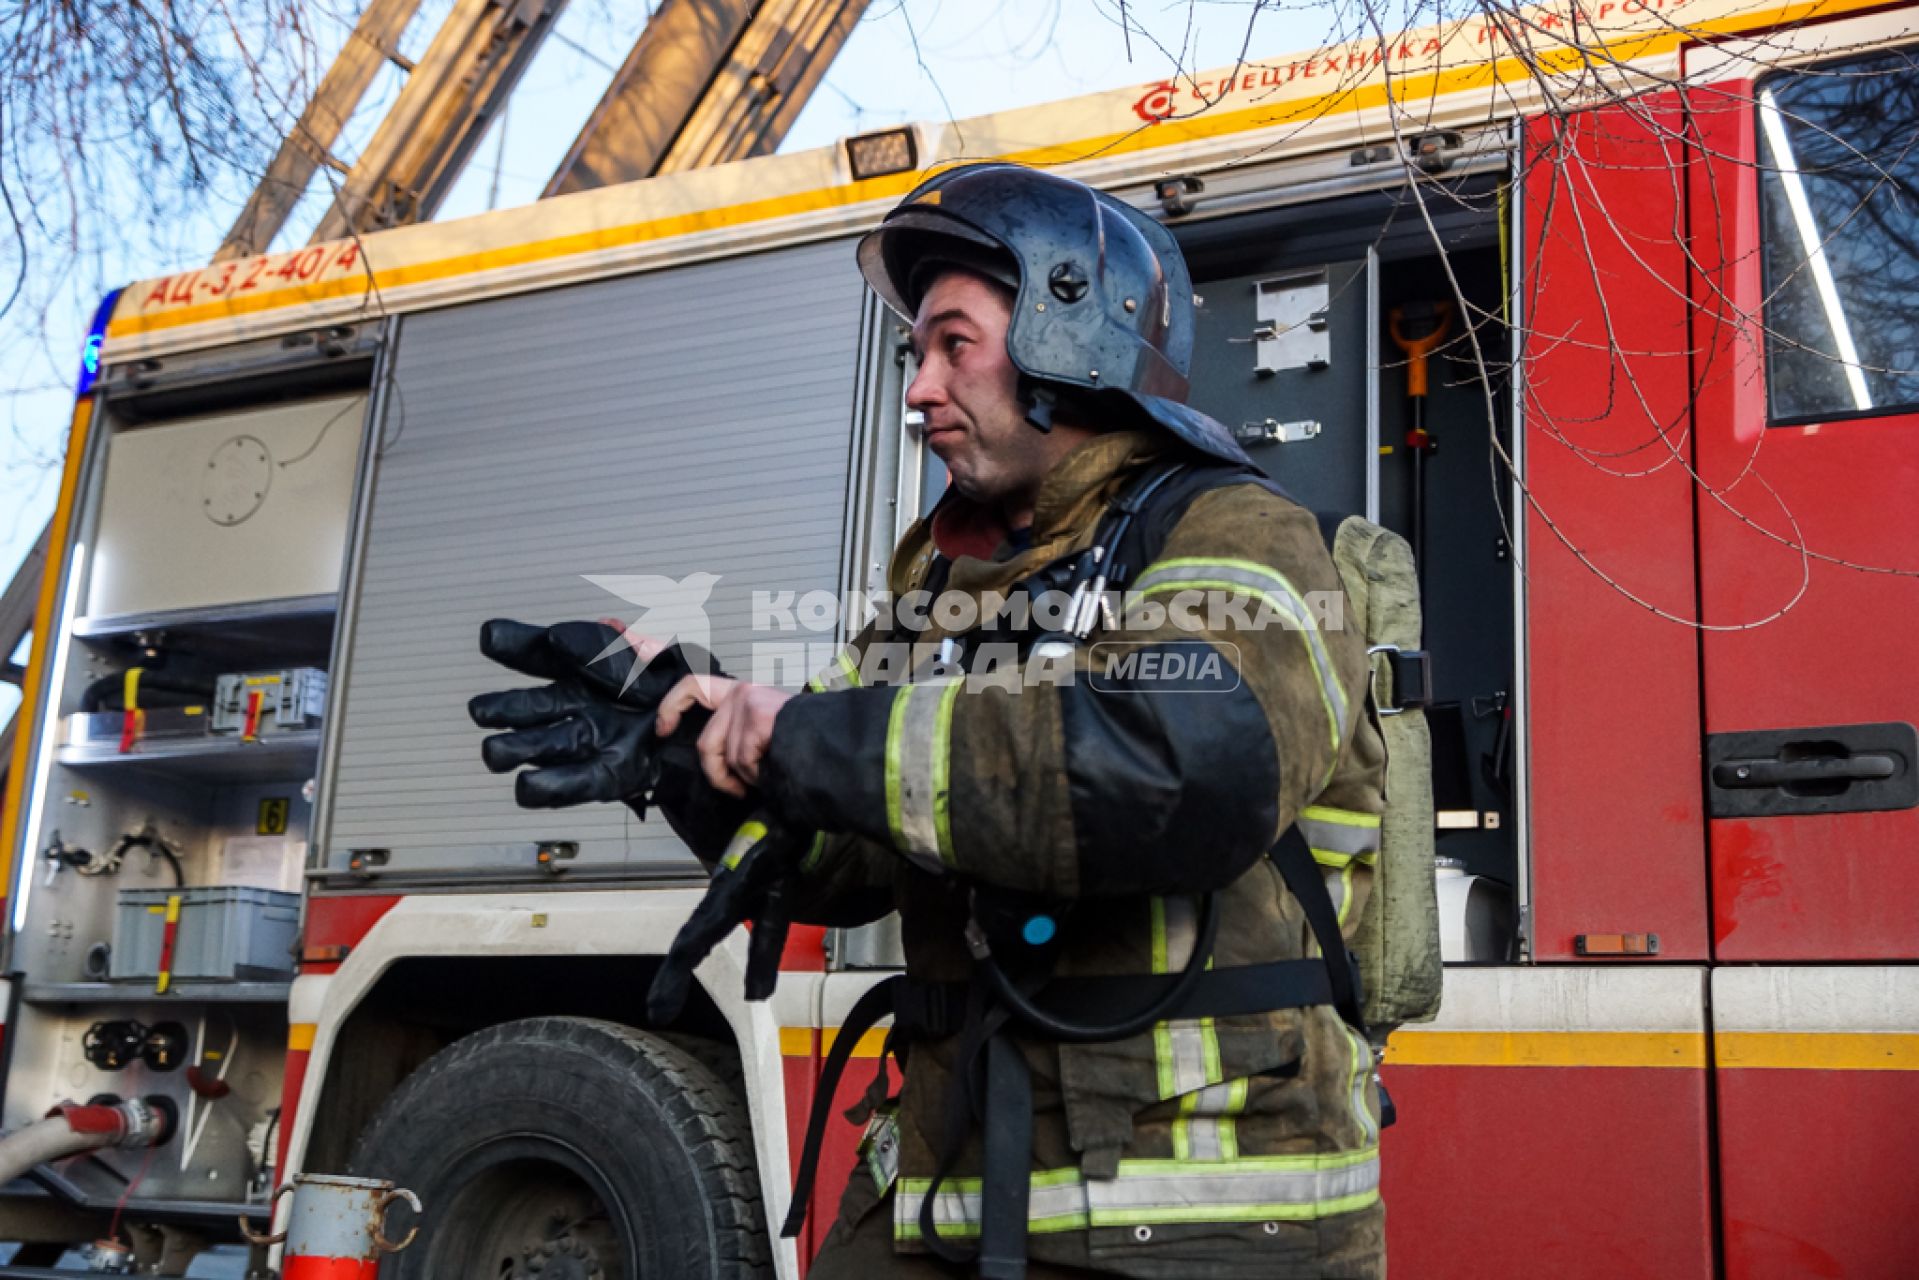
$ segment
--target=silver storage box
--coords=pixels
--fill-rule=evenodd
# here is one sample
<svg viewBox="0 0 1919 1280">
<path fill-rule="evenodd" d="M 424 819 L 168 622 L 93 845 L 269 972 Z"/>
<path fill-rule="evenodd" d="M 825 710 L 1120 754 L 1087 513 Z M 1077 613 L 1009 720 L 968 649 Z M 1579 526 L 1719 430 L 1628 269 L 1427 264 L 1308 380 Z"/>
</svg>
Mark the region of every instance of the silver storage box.
<svg viewBox="0 0 1919 1280">
<path fill-rule="evenodd" d="M 255 736 L 312 728 L 320 723 L 327 696 L 327 674 L 317 668 L 298 669 L 221 675 L 217 680 L 210 731 L 216 734 L 246 734 L 254 694 L 260 696 L 253 728 Z"/>
<path fill-rule="evenodd" d="M 158 975 L 164 939 L 167 900 L 176 894 L 182 899 L 171 974 L 174 979 L 274 980 L 291 978 L 295 967 L 291 950 L 298 932 L 299 895 L 251 887 L 210 886 L 179 889 L 131 889 L 119 891 L 108 977 L 115 980 L 153 979 Z"/>
</svg>

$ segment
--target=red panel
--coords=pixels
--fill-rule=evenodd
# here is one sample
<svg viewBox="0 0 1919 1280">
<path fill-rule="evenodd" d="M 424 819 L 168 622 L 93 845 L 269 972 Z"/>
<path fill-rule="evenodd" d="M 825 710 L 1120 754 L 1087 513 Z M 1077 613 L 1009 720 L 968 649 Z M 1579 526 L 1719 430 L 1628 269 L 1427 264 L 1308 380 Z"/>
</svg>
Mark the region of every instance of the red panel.
<svg viewBox="0 0 1919 1280">
<path fill-rule="evenodd" d="M 284 1280 L 375 1280 L 379 1267 L 378 1259 L 364 1260 L 349 1258 L 288 1257 L 284 1261 Z"/>
<path fill-rule="evenodd" d="M 1919 1186 L 1919 1071 L 1822 1070 L 1722 1070 L 1719 1075 L 1720 1154 L 1727 1280 L 1901 1280 L 1919 1273 Z"/>
<path fill-rule="evenodd" d="M 841 1077 L 822 1147 L 809 1221 L 814 1249 L 807 1250 L 808 1256 L 824 1241 L 825 1234 L 837 1217 L 841 1198 L 849 1179 L 858 1165 L 858 1148 L 863 1128 L 845 1120 L 844 1113 L 861 1102 L 874 1077 L 878 1064 L 877 1058 L 852 1058 Z M 891 1076 L 896 1091 L 900 1078 L 895 1070 Z"/>
<path fill-rule="evenodd" d="M 288 1155 L 291 1137 L 303 1093 L 305 1080 L 310 1062 L 310 1051 L 289 1049 L 285 1059 L 283 1089 L 275 1152 L 275 1187 L 282 1185 L 288 1173 Z"/>
<path fill-rule="evenodd" d="M 1696 611 L 1691 486 L 1675 455 L 1686 449 L 1688 391 L 1686 273 L 1678 148 L 1647 122 L 1679 128 L 1671 94 L 1530 126 L 1524 195 L 1527 298 L 1525 475 L 1534 503 L 1527 516 L 1527 646 L 1530 698 L 1534 952 L 1541 959 L 1571 959 L 1575 933 L 1657 932 L 1664 958 L 1704 959 L 1707 943 L 1696 637 L 1690 628 L 1656 617 L 1647 604 L 1687 619 Z"/>
<path fill-rule="evenodd" d="M 789 1179 L 797 1176 L 807 1124 L 814 1098 L 819 1062 L 817 1031 L 807 1030 L 802 1033 L 808 1037 L 808 1051 L 803 1054 L 783 1053 L 782 1066 L 786 1111 L 786 1122 L 790 1164 Z M 803 1275 L 826 1229 L 818 1217 L 817 1196 L 797 1244 Z M 777 1230 L 779 1223 L 768 1223 L 770 1229 Z M 782 1036 L 795 1033 L 786 1030 Z"/>
<path fill-rule="evenodd" d="M 795 924 L 790 927 L 779 965 L 781 971 L 804 972 L 823 972 L 825 968 L 824 942 L 826 929 L 821 926 Z"/>
<path fill-rule="evenodd" d="M 1387 1066 L 1384 1075 L 1401 1117 L 1382 1139 L 1389 1265 L 1394 1274 L 1426 1280 L 1531 1280 L 1540 1276 L 1558 1280 L 1683 1280 L 1713 1276 L 1704 1072 L 1671 1068 L 1556 1068 Z"/>
<path fill-rule="evenodd" d="M 357 944 L 378 921 L 402 899 L 394 895 L 310 896 L 307 905 L 302 942 L 303 947 L 344 946 L 349 948 Z M 311 963 L 302 965 L 302 971 L 309 973 L 331 973 L 337 970 L 338 963 Z"/>
<path fill-rule="evenodd" d="M 1692 176 L 1695 251 L 1703 270 L 1696 333 L 1701 365 L 1697 448 L 1701 475 L 1725 500 L 1701 497 L 1699 527 L 1704 617 L 1718 626 L 1765 625 L 1710 633 L 1704 638 L 1706 731 L 1713 733 L 1897 721 L 1919 724 L 1919 689 L 1909 677 L 1911 622 L 1919 613 L 1919 579 L 1865 572 L 1802 557 L 1798 545 L 1860 564 L 1919 568 L 1919 524 L 1905 517 L 1919 484 L 1919 416 L 1890 417 L 1767 429 L 1758 314 L 1762 292 L 1755 118 L 1749 82 L 1731 82 L 1699 91 L 1696 118 L 1703 148 L 1722 159 L 1697 165 Z M 1711 832 L 1716 957 L 1725 961 L 1919 958 L 1919 809 L 1901 812 L 1714 821 Z"/>
</svg>

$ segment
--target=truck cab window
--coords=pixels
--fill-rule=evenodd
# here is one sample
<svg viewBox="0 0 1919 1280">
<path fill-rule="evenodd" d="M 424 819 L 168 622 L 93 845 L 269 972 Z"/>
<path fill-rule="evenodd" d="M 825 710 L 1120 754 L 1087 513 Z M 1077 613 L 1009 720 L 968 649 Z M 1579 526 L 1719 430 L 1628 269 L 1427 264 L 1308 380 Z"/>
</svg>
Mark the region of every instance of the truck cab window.
<svg viewBox="0 0 1919 1280">
<path fill-rule="evenodd" d="M 1919 315 L 1911 301 L 1919 282 L 1919 50 L 1901 49 L 1766 77 L 1758 84 L 1757 98 L 1769 414 L 1773 426 L 1919 409 Z"/>
</svg>

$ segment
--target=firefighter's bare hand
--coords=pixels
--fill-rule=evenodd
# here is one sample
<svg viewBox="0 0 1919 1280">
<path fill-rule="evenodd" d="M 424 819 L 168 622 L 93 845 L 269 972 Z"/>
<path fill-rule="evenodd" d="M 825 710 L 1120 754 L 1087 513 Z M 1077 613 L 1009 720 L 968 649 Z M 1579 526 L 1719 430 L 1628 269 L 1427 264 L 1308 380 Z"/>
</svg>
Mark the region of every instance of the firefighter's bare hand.
<svg viewBox="0 0 1919 1280">
<path fill-rule="evenodd" d="M 757 782 L 759 770 L 779 709 L 793 694 L 776 688 L 721 677 L 694 675 L 683 678 L 661 702 L 656 731 L 663 737 L 675 731 L 684 712 L 698 704 L 714 712 L 698 741 L 698 750 L 705 779 L 717 790 L 742 799 Z"/>
</svg>

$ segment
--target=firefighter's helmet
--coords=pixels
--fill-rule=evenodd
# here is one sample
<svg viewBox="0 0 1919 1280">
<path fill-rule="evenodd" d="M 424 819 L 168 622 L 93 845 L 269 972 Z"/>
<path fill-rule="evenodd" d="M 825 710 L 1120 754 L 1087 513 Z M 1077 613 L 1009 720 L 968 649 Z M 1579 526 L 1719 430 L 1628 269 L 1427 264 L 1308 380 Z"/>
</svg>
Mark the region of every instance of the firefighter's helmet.
<svg viewBox="0 0 1919 1280">
<path fill-rule="evenodd" d="M 1235 462 L 1247 457 L 1226 427 L 1185 403 L 1194 335 L 1192 281 L 1177 244 L 1163 226 L 1123 201 L 1071 179 L 1003 161 L 950 168 L 921 184 L 859 245 L 858 260 L 868 282 L 886 304 L 910 322 L 937 270 L 960 266 L 1011 288 L 1015 299 L 1007 337 L 1008 356 L 1025 377 L 1033 420 L 1043 428 L 1050 425 L 1050 406 L 1058 396 L 1115 393 L 1131 401 L 1161 426 L 1204 453 Z"/>
</svg>

